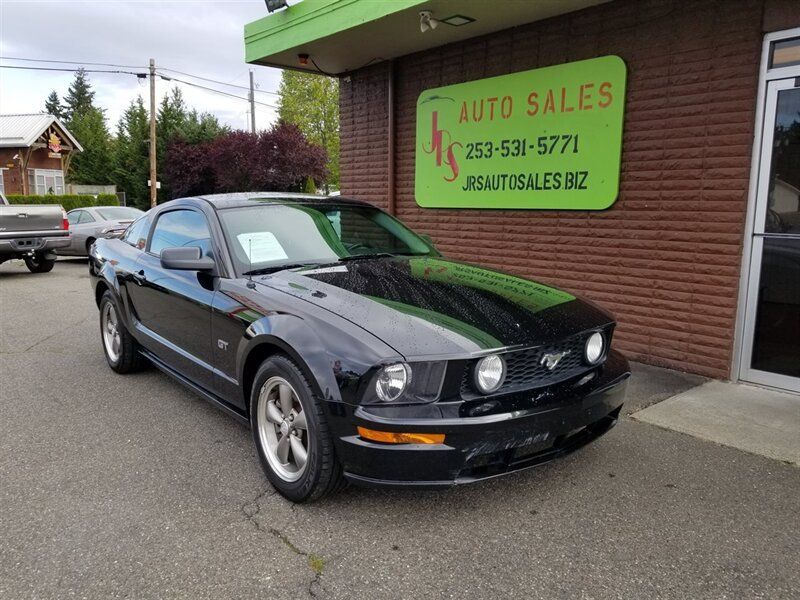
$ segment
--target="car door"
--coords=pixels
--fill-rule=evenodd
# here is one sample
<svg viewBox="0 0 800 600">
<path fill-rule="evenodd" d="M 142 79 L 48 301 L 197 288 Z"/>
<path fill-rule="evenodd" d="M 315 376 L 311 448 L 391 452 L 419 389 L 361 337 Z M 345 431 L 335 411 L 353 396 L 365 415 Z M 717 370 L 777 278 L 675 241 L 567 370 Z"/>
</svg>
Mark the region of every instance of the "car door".
<svg viewBox="0 0 800 600">
<path fill-rule="evenodd" d="M 137 285 L 132 275 L 138 270 L 138 262 L 146 247 L 146 243 L 152 219 L 148 213 L 132 223 L 120 240 L 114 240 L 107 243 L 115 244 L 115 263 L 114 267 L 120 299 L 124 306 L 124 313 L 131 316 L 135 321 L 130 327 L 134 336 L 140 341 L 140 332 L 136 329 L 135 324 L 139 317 L 132 303 L 130 294 L 131 288 Z"/>
<path fill-rule="evenodd" d="M 93 227 L 94 219 L 88 211 L 81 209 L 76 209 L 66 214 L 70 225 L 71 243 L 69 249 L 71 253 L 82 254 L 86 251 L 86 240 Z"/>
<path fill-rule="evenodd" d="M 170 367 L 209 390 L 213 383 L 212 355 L 210 341 L 211 307 L 214 295 L 215 280 L 210 274 L 195 271 L 165 269 L 161 264 L 160 253 L 164 248 L 197 246 L 206 255 L 213 258 L 210 230 L 205 216 L 201 211 L 190 208 L 180 208 L 159 213 L 152 228 L 146 251 L 141 254 L 133 274 L 134 285 L 129 286 L 132 304 L 139 320 L 138 327 L 141 333 L 150 339 L 146 347 Z"/>
</svg>

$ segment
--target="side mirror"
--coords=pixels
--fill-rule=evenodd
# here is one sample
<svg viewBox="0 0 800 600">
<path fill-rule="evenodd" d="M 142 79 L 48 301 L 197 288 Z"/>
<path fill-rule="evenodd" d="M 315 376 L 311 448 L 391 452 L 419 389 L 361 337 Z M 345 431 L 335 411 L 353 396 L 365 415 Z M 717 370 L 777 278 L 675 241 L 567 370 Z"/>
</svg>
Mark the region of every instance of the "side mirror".
<svg viewBox="0 0 800 600">
<path fill-rule="evenodd" d="M 200 248 L 192 246 L 190 247 L 177 247 L 165 248 L 161 251 L 160 258 L 161 266 L 166 269 L 179 270 L 210 271 L 215 268 L 215 264 L 214 260 L 207 256 L 203 256 Z"/>
</svg>

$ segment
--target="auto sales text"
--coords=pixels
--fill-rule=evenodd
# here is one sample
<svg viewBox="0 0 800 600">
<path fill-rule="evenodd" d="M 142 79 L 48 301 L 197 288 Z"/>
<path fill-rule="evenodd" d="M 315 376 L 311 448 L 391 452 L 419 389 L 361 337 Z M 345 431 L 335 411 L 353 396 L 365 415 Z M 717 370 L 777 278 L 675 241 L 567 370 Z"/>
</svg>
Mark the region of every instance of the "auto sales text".
<svg viewBox="0 0 800 600">
<path fill-rule="evenodd" d="M 461 187 L 463 191 L 517 191 L 574 190 L 587 190 L 588 171 L 545 171 L 547 172 L 524 173 L 507 173 L 476 175 L 467 175 L 465 184 Z"/>
</svg>

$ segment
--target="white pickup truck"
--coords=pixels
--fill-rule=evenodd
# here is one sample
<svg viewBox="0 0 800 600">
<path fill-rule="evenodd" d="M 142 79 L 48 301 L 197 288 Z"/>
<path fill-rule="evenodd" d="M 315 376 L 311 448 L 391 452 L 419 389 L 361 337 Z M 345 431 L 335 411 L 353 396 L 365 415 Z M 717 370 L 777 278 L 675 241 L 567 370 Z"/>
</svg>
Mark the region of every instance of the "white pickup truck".
<svg viewBox="0 0 800 600">
<path fill-rule="evenodd" d="M 30 271 L 36 273 L 43 273 L 52 270 L 56 257 L 54 250 L 70 245 L 70 232 L 66 213 L 60 205 L 11 205 L 2 193 L 0 193 L 0 264 L 13 258 L 22 258 Z"/>
</svg>

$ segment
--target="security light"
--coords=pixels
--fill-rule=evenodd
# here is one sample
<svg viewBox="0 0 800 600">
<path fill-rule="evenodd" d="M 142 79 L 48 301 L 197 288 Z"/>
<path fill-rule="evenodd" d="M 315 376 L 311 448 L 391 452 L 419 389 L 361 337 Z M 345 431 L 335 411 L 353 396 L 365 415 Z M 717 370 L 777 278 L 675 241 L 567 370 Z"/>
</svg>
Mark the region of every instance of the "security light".
<svg viewBox="0 0 800 600">
<path fill-rule="evenodd" d="M 286 0 L 265 0 L 265 2 L 268 12 L 271 13 L 283 8 L 286 8 L 288 5 Z"/>
<path fill-rule="evenodd" d="M 443 19 L 439 21 L 449 25 L 458 27 L 474 22 L 475 20 L 474 18 L 462 15 L 453 15 L 447 18 Z"/>
<path fill-rule="evenodd" d="M 420 11 L 419 15 L 420 19 L 420 31 L 423 33 L 435 29 L 438 25 L 438 20 L 432 17 L 432 11 Z"/>
</svg>

